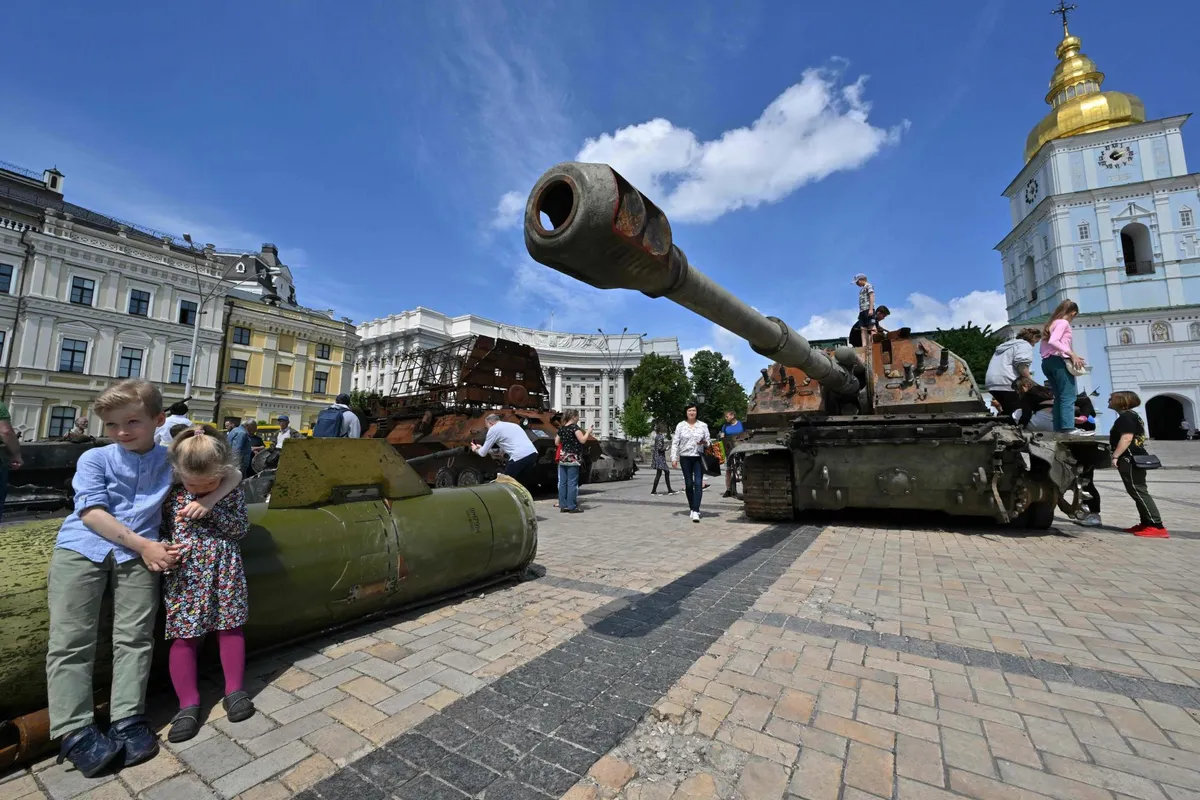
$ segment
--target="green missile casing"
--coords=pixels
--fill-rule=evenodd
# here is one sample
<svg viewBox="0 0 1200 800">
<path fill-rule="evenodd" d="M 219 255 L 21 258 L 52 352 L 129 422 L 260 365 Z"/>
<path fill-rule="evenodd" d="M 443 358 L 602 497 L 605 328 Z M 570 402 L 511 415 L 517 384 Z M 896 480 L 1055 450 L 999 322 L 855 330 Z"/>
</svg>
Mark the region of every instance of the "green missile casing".
<svg viewBox="0 0 1200 800">
<path fill-rule="evenodd" d="M 249 648 L 257 650 L 291 642 L 360 620 L 459 593 L 518 574 L 535 558 L 537 543 L 536 515 L 529 492 L 513 481 L 431 490 L 385 440 L 314 439 L 290 441 L 284 449 L 269 502 L 249 505 L 250 531 L 241 544 L 249 588 L 250 617 L 245 629 Z M 46 596 L 48 566 L 61 519 L 4 525 L 0 533 L 0 665 L 0 722 L 46 707 L 45 663 L 49 620 Z M 104 613 L 94 687 L 106 691 L 110 650 L 110 612 Z M 164 656 L 167 648 L 158 643 L 156 657 Z"/>
</svg>

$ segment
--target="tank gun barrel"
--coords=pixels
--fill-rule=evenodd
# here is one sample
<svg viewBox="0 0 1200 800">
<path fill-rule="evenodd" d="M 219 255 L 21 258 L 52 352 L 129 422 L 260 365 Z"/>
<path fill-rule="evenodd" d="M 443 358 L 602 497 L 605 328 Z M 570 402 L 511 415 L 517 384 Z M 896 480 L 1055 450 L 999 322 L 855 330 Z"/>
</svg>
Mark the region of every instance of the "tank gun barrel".
<svg viewBox="0 0 1200 800">
<path fill-rule="evenodd" d="M 854 375 L 777 318 L 762 315 L 697 269 L 690 266 L 683 251 L 673 243 L 670 225 L 665 213 L 607 164 L 565 162 L 549 169 L 536 183 L 526 204 L 524 228 L 525 246 L 534 260 L 597 288 L 638 290 L 650 297 L 665 297 L 746 340 L 755 352 L 786 366 L 803 369 L 808 375 L 839 395 L 856 395 L 860 387 Z"/>
</svg>

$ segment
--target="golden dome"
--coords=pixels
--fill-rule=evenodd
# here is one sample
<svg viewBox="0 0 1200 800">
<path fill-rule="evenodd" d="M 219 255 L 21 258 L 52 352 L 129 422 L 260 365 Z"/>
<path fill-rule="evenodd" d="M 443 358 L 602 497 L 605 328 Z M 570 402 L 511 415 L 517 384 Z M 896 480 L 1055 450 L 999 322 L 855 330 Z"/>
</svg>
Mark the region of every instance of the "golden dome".
<svg viewBox="0 0 1200 800">
<path fill-rule="evenodd" d="M 1064 22 L 1064 38 L 1055 51 L 1059 61 L 1051 78 L 1049 91 L 1045 99 L 1053 108 L 1031 131 L 1027 138 L 1024 157 L 1028 163 L 1046 142 L 1068 136 L 1120 127 L 1146 121 L 1144 104 L 1137 96 L 1128 93 L 1099 90 L 1105 78 L 1092 60 L 1080 51 L 1081 39 L 1068 33 Z"/>
</svg>

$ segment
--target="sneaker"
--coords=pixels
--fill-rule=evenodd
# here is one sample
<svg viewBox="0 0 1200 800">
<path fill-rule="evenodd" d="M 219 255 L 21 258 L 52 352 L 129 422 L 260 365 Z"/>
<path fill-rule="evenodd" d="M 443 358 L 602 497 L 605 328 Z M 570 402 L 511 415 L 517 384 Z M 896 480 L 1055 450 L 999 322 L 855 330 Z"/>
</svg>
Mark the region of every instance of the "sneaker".
<svg viewBox="0 0 1200 800">
<path fill-rule="evenodd" d="M 1160 526 L 1156 526 L 1148 525 L 1135 532 L 1135 536 L 1146 538 L 1169 538 L 1169 532 L 1164 528 Z"/>
<path fill-rule="evenodd" d="M 114 722 L 110 727 L 109 735 L 113 741 L 124 746 L 124 754 L 123 767 L 130 767 L 152 759 L 159 751 L 159 743 L 157 737 L 149 727 L 144 716 L 137 715 Z"/>
<path fill-rule="evenodd" d="M 690 515 L 692 522 L 696 523 L 700 523 L 700 513 L 693 511 Z"/>
<path fill-rule="evenodd" d="M 1124 532 L 1133 534 L 1137 534 L 1146 527 L 1144 524 L 1140 523 L 1130 528 L 1123 529 Z"/>
<path fill-rule="evenodd" d="M 1066 432 L 1067 435 L 1073 436 L 1094 437 L 1096 432 L 1086 430 L 1084 429 L 1076 428 Z"/>
<path fill-rule="evenodd" d="M 61 764 L 68 759 L 85 778 L 95 777 L 116 760 L 123 752 L 123 744 L 102 733 L 96 725 L 92 724 L 68 734 L 62 741 L 57 763 Z"/>
<path fill-rule="evenodd" d="M 726 490 L 722 495 L 723 498 L 731 498 L 735 495 L 734 494 L 732 490 Z"/>
<path fill-rule="evenodd" d="M 1086 527 L 1096 527 L 1101 525 L 1101 516 L 1097 513 L 1088 513 L 1083 519 L 1079 521 L 1079 524 Z"/>
</svg>

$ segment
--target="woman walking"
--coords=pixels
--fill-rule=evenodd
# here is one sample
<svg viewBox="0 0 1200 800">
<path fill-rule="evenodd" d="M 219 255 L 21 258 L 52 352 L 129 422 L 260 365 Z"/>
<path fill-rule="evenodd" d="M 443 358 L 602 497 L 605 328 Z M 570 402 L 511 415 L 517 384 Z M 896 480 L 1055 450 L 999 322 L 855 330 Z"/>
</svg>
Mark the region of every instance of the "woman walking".
<svg viewBox="0 0 1200 800">
<path fill-rule="evenodd" d="M 652 467 L 655 471 L 655 475 L 651 495 L 658 495 L 657 489 L 660 478 L 665 478 L 666 494 L 671 495 L 677 493 L 671 488 L 670 479 L 670 471 L 667 459 L 668 444 L 667 425 L 661 419 L 655 423 L 655 433 L 652 445 Z"/>
<path fill-rule="evenodd" d="M 1053 423 L 1055 432 L 1072 434 L 1091 435 L 1084 431 L 1077 431 L 1074 420 L 1074 406 L 1077 393 L 1076 378 L 1067 365 L 1078 371 L 1084 367 L 1084 360 L 1073 351 L 1073 344 L 1071 323 L 1080 311 L 1075 301 L 1065 300 L 1060 303 L 1044 326 L 1040 350 L 1043 372 L 1050 381 L 1055 398 L 1053 409 Z"/>
<path fill-rule="evenodd" d="M 677 425 L 671 444 L 671 458 L 672 466 L 682 465 L 685 490 L 689 504 L 691 520 L 697 524 L 700 520 L 700 510 L 704 484 L 702 455 L 710 440 L 710 435 L 706 423 L 697 419 L 698 407 L 693 401 L 686 407 L 686 419 Z"/>
<path fill-rule="evenodd" d="M 579 412 L 567 408 L 563 413 L 563 425 L 559 428 L 555 438 L 555 446 L 562 446 L 558 462 L 558 492 L 560 513 L 579 513 L 577 498 L 578 494 L 579 477 L 584 455 L 584 444 L 588 435 L 578 426 Z"/>
<path fill-rule="evenodd" d="M 1110 396 L 1108 406 L 1119 414 L 1110 431 L 1110 445 L 1112 449 L 1112 466 L 1117 468 L 1127 491 L 1136 504 L 1141 523 L 1125 531 L 1140 537 L 1155 538 L 1169 538 L 1156 505 L 1147 488 L 1146 471 L 1135 464 L 1133 456 L 1147 455 L 1145 448 L 1145 432 L 1141 418 L 1132 410 L 1141 404 L 1139 396 L 1133 391 L 1117 391 Z"/>
</svg>

